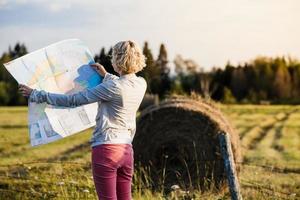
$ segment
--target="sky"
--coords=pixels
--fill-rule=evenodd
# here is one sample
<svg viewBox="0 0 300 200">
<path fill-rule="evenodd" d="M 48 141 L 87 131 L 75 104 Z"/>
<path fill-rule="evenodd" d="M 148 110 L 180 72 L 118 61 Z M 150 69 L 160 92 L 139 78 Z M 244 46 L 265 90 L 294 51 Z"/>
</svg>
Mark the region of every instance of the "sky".
<svg viewBox="0 0 300 200">
<path fill-rule="evenodd" d="M 136 41 L 142 46 L 146 40 L 156 58 L 161 42 L 166 45 L 170 63 L 179 54 L 184 58 L 193 60 L 201 67 L 208 71 L 212 66 L 224 67 L 228 60 L 233 64 L 244 63 L 258 56 L 289 56 L 300 59 L 300 0 L 294 0 L 156 0 L 71 0 L 0 0 L 0 54 L 8 50 L 9 45 L 14 46 L 16 42 L 24 43 L 30 52 L 62 40 L 72 38 L 78 38 L 84 41 L 93 53 L 98 53 L 103 46 L 107 49 L 119 41 L 131 39 Z"/>
</svg>

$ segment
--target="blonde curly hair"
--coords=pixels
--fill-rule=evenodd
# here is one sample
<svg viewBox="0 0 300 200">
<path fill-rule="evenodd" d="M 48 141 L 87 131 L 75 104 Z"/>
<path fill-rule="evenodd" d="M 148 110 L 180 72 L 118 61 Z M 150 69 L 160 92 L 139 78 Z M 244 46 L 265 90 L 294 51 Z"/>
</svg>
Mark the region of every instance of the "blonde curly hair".
<svg viewBox="0 0 300 200">
<path fill-rule="evenodd" d="M 112 64 L 116 66 L 119 70 L 126 74 L 132 73 L 136 73 L 140 71 L 146 66 L 145 61 L 145 57 L 141 49 L 137 43 L 133 41 L 129 40 L 127 41 L 121 41 L 114 45 L 112 55 Z"/>
</svg>

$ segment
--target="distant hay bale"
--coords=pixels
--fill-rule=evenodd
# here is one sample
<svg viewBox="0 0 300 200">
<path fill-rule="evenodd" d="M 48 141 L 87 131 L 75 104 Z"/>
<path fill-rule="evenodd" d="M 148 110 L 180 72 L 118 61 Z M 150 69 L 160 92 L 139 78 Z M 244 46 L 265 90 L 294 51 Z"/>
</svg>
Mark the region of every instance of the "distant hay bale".
<svg viewBox="0 0 300 200">
<path fill-rule="evenodd" d="M 194 187 L 204 190 L 214 185 L 218 190 L 224 188 L 226 178 L 223 161 L 220 152 L 218 136 L 221 131 L 230 134 L 234 158 L 237 163 L 240 163 L 242 158 L 240 148 L 239 137 L 218 108 L 214 106 L 214 102 L 209 102 L 198 98 L 197 100 L 184 97 L 175 97 L 167 100 L 161 103 L 157 106 L 152 106 L 143 111 L 138 120 L 137 129 L 133 144 L 135 151 L 135 162 L 148 170 L 153 181 L 153 187 L 160 187 L 162 184 L 168 188 L 175 184 L 180 184 L 188 188 Z M 237 172 L 241 168 L 237 164 Z"/>
</svg>

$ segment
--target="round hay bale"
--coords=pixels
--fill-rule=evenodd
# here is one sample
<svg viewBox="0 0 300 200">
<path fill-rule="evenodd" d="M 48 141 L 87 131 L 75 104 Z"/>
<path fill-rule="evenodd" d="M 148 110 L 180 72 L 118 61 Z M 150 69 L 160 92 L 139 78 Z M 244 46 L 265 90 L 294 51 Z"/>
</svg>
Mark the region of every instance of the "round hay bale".
<svg viewBox="0 0 300 200">
<path fill-rule="evenodd" d="M 138 118 L 137 129 L 133 144 L 135 152 L 135 161 L 138 166 L 147 169 L 152 181 L 154 188 L 160 188 L 163 184 L 165 188 L 169 188 L 175 184 L 179 184 L 183 187 L 188 188 L 197 188 L 203 190 L 214 187 L 220 190 L 224 189 L 226 177 L 225 173 L 223 160 L 221 156 L 218 135 L 222 133 L 230 134 L 231 144 L 237 171 L 238 173 L 240 168 L 239 164 L 242 160 L 238 135 L 230 125 L 219 109 L 211 102 L 208 102 L 202 99 L 191 99 L 184 97 L 175 97 L 162 102 L 157 106 L 152 106 L 144 110 Z"/>
</svg>

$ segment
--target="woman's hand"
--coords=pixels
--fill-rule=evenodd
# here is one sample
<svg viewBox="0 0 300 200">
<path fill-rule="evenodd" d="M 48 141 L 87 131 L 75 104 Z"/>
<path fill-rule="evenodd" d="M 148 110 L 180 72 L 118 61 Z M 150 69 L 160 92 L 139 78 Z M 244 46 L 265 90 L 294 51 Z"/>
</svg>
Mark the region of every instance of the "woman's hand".
<svg viewBox="0 0 300 200">
<path fill-rule="evenodd" d="M 25 97 L 29 97 L 31 93 L 33 90 L 33 89 L 25 85 L 21 84 L 19 84 L 19 92 L 21 92 L 21 94 Z"/>
<path fill-rule="evenodd" d="M 95 64 L 90 64 L 90 66 L 96 70 L 100 75 L 104 77 L 107 72 L 104 67 L 100 64 L 98 63 L 93 63 Z"/>
</svg>

